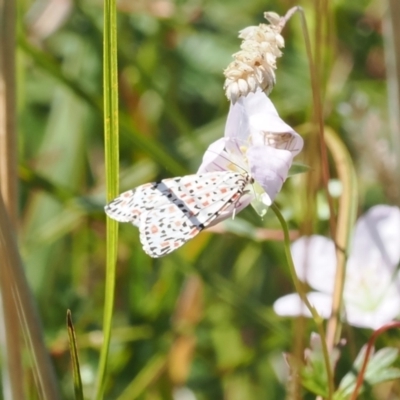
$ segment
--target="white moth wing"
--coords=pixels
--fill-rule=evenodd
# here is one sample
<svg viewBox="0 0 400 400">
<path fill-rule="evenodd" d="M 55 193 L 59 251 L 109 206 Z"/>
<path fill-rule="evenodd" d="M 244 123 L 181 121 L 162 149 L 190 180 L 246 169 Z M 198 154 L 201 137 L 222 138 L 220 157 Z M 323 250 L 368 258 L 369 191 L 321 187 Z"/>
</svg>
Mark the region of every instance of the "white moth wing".
<svg viewBox="0 0 400 400">
<path fill-rule="evenodd" d="M 105 212 L 112 218 L 120 222 L 130 222 L 139 228 L 141 242 L 146 253 L 153 257 L 159 257 L 167 254 L 178 248 L 205 228 L 223 212 L 239 200 L 251 179 L 249 175 L 230 171 L 217 171 L 194 175 L 165 179 L 160 182 L 149 183 L 123 193 L 105 206 Z"/>
<path fill-rule="evenodd" d="M 175 250 L 194 237 L 220 215 L 224 211 L 239 200 L 250 180 L 248 175 L 227 171 L 222 172 L 214 172 L 201 175 L 193 175 L 182 178 L 181 185 L 178 189 L 179 193 L 169 204 L 149 211 L 141 215 L 139 224 L 140 238 L 144 251 L 152 257 L 161 257 Z"/>
<path fill-rule="evenodd" d="M 105 206 L 105 211 L 108 216 L 120 222 L 130 222 L 134 225 L 139 227 L 139 218 L 141 214 L 152 210 L 160 208 L 171 203 L 169 196 L 170 192 L 180 186 L 181 177 L 166 179 L 160 182 L 154 182 L 145 184 L 121 194 Z"/>
</svg>

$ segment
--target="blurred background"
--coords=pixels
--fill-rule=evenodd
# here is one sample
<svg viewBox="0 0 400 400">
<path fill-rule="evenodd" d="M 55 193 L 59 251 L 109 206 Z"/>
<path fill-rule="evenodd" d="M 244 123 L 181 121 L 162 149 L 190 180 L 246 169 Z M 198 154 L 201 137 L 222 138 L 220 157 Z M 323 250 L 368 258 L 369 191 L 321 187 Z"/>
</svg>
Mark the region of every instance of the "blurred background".
<svg viewBox="0 0 400 400">
<path fill-rule="evenodd" d="M 325 124 L 339 134 L 352 156 L 359 183 L 359 214 L 374 204 L 400 204 L 398 160 L 400 155 L 399 59 L 400 55 L 399 30 L 400 10 L 396 1 L 343 0 L 329 1 L 189 0 L 119 0 L 118 5 L 118 48 L 120 104 L 120 191 L 159 179 L 196 172 L 206 146 L 223 135 L 229 104 L 224 94 L 222 73 L 239 47 L 238 30 L 264 22 L 263 11 L 274 11 L 282 15 L 293 5 L 303 5 L 319 70 L 319 86 L 323 99 Z M 271 211 L 262 221 L 250 207 L 220 227 L 218 233 L 205 232 L 168 257 L 153 260 L 142 251 L 137 229 L 128 224 L 120 224 L 115 306 L 105 399 L 202 400 L 285 399 L 287 371 L 282 354 L 306 346 L 314 326 L 312 321 L 276 317 L 271 306 L 277 298 L 294 290 L 286 264 L 279 222 Z M 89 398 L 93 393 L 100 348 L 104 300 L 105 256 L 105 178 L 102 108 L 102 45 L 103 3 L 98 0 L 19 0 L 17 4 L 18 24 L 16 63 L 19 197 L 18 240 L 28 279 L 39 308 L 46 342 L 49 346 L 64 399 L 74 399 L 67 331 L 65 324 L 66 309 L 71 309 L 75 325 L 85 394 Z M 281 32 L 286 42 L 283 57 L 278 59 L 277 84 L 270 96 L 282 118 L 302 135 L 314 112 L 308 65 L 299 16 L 295 15 Z M 290 225 L 293 238 L 304 233 L 328 234 L 328 209 L 323 192 L 314 136 L 304 134 L 305 149 L 295 160 L 313 166 L 310 172 L 288 179 L 276 201 Z M 338 381 L 347 370 L 362 344 L 366 342 L 372 331 L 345 327 L 342 335 L 348 339 L 337 370 Z M 390 382 L 366 393 L 364 399 L 389 399 L 389 393 L 400 395 L 400 386 Z M 399 333 L 384 334 L 377 344 L 399 346 Z M 28 371 L 20 380 L 34 393 L 34 384 Z M 294 393 L 292 398 L 316 398 L 304 392 Z M 332 178 L 335 183 L 335 169 L 332 165 Z"/>
</svg>

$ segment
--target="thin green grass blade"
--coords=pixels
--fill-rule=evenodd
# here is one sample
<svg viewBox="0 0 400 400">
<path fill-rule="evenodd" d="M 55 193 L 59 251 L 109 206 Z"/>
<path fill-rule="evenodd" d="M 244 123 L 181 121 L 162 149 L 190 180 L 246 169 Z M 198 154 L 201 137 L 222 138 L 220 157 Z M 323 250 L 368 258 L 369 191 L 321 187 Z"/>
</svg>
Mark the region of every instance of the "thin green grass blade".
<svg viewBox="0 0 400 400">
<path fill-rule="evenodd" d="M 336 238 L 335 238 L 337 261 L 337 265 L 335 283 L 333 296 L 332 315 L 328 323 L 327 329 L 328 335 L 327 334 L 328 345 L 332 347 L 339 342 L 341 331 L 340 311 L 342 306 L 342 300 L 345 281 L 346 269 L 346 265 L 351 237 L 357 214 L 358 202 L 358 188 L 356 172 L 353 163 L 352 159 L 345 145 L 333 129 L 325 127 L 325 139 L 329 150 L 333 157 L 337 172 L 343 188 L 339 203 Z"/>
<path fill-rule="evenodd" d="M 84 400 L 83 393 L 82 381 L 81 379 L 79 361 L 77 348 L 75 331 L 72 320 L 71 311 L 67 309 L 67 325 L 69 341 L 71 358 L 72 362 L 73 372 L 74 387 L 75 397 L 76 400 Z"/>
<path fill-rule="evenodd" d="M 103 62 L 104 124 L 105 146 L 106 189 L 108 201 L 117 196 L 118 192 L 119 160 L 119 132 L 118 103 L 118 82 L 117 59 L 117 23 L 116 0 L 104 0 L 104 47 Z M 95 400 L 103 399 L 104 384 L 107 367 L 107 362 L 111 333 L 112 316 L 114 300 L 117 247 L 118 235 L 118 227 L 117 222 L 107 217 L 106 232 L 106 272 L 105 295 L 104 313 L 103 322 L 103 343 L 100 358 L 95 395 Z"/>
<path fill-rule="evenodd" d="M 167 362 L 167 355 L 163 354 L 156 354 L 140 372 L 131 383 L 127 386 L 123 392 L 118 398 L 117 400 L 133 400 L 139 397 L 161 374 L 165 370 Z"/>
</svg>

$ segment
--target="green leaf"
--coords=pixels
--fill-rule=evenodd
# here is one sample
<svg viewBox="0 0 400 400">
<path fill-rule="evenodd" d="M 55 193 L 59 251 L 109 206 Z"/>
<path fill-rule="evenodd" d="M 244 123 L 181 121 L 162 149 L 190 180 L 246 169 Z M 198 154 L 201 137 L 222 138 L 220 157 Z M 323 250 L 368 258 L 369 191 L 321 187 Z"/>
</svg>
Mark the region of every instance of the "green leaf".
<svg viewBox="0 0 400 400">
<path fill-rule="evenodd" d="M 73 374 L 75 397 L 76 400 L 84 400 L 83 394 L 83 390 L 81 376 L 80 371 L 78 354 L 76 342 L 76 337 L 74 328 L 72 320 L 71 311 L 67 309 L 67 325 L 71 357 L 73 370 Z"/>
<path fill-rule="evenodd" d="M 387 381 L 399 378 L 400 376 L 400 370 L 396 368 L 391 368 L 390 365 L 398 358 L 398 349 L 388 347 L 379 350 L 370 357 L 365 374 L 364 381 L 370 386 Z M 345 399 L 352 394 L 355 388 L 357 377 L 365 358 L 366 346 L 364 346 L 360 351 L 355 360 L 351 371 L 344 376 L 341 381 L 337 392 L 335 393 L 334 400 L 340 400 Z"/>
<path fill-rule="evenodd" d="M 307 172 L 311 170 L 311 167 L 305 164 L 297 162 L 293 162 L 291 167 L 290 167 L 288 175 L 289 177 L 303 173 Z"/>
<path fill-rule="evenodd" d="M 397 359 L 399 350 L 395 348 L 386 347 L 388 348 L 383 348 L 376 352 L 369 361 L 367 372 L 371 374 L 375 374 L 380 370 L 389 366 Z"/>
</svg>

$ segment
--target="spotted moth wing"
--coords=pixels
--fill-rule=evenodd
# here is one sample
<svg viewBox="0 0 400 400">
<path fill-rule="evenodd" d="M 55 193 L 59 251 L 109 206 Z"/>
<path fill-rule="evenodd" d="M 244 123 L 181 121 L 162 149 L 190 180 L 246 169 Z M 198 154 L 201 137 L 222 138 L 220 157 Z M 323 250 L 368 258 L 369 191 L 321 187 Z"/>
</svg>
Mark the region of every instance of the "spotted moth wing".
<svg viewBox="0 0 400 400">
<path fill-rule="evenodd" d="M 169 204 L 149 211 L 141 215 L 139 224 L 140 238 L 144 251 L 152 257 L 161 257 L 177 249 L 194 237 L 229 207 L 240 199 L 250 179 L 248 175 L 228 171 L 207 173 L 202 175 L 193 175 L 182 178 L 181 185 Z"/>
<path fill-rule="evenodd" d="M 165 186 L 163 190 L 160 186 L 161 182 L 152 182 L 140 186 L 134 189 L 125 192 L 121 194 L 105 206 L 105 212 L 109 217 L 118 221 L 119 222 L 130 222 L 134 225 L 139 227 L 139 218 L 143 212 L 159 208 L 170 203 L 168 196 L 168 190 Z M 175 187 L 175 180 L 181 178 L 175 178 L 171 179 L 168 179 L 170 188 Z"/>
<path fill-rule="evenodd" d="M 160 182 L 154 182 L 145 184 L 121 194 L 105 206 L 105 212 L 111 218 L 121 222 L 130 222 L 134 225 L 139 227 L 141 214 L 160 209 L 177 201 L 188 199 L 194 194 L 194 186 L 195 182 L 205 182 L 200 190 L 197 184 L 196 191 L 200 195 L 204 192 L 209 192 L 208 185 L 213 186 L 217 186 L 221 184 L 225 186 L 224 181 L 224 177 L 231 174 L 240 175 L 237 173 L 223 171 L 218 172 L 212 172 L 199 175 L 189 175 L 182 177 L 171 178 L 165 179 Z M 186 207 L 195 214 L 203 205 L 193 199 L 186 201 Z"/>
</svg>

